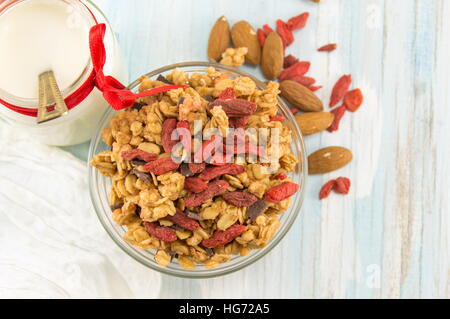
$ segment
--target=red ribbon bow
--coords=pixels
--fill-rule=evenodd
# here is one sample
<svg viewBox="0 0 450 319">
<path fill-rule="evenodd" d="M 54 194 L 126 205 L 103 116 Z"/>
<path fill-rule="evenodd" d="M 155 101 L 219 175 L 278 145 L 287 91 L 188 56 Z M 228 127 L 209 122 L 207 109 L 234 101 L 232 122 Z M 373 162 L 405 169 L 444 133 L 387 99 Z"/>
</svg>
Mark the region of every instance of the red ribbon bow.
<svg viewBox="0 0 450 319">
<path fill-rule="evenodd" d="M 170 85 L 158 87 L 150 90 L 144 91 L 138 94 L 135 94 L 130 91 L 125 89 L 125 86 L 116 79 L 110 76 L 104 76 L 103 69 L 106 59 L 106 52 L 103 41 L 105 36 L 106 26 L 105 24 L 97 24 L 90 29 L 90 45 L 91 55 L 95 73 L 96 73 L 95 82 L 98 89 L 103 92 L 103 96 L 114 109 L 119 110 L 130 107 L 132 106 L 137 98 L 148 96 L 180 88 L 186 88 L 185 86 L 175 85 Z"/>
<path fill-rule="evenodd" d="M 126 89 L 125 86 L 112 76 L 105 76 L 103 70 L 106 60 L 106 51 L 104 45 L 104 39 L 106 28 L 106 24 L 96 24 L 90 29 L 89 40 L 93 70 L 87 80 L 74 92 L 65 99 L 68 109 L 72 109 L 81 103 L 92 91 L 96 87 L 102 92 L 105 99 L 113 109 L 118 110 L 128 108 L 134 105 L 136 99 L 180 88 L 186 89 L 186 86 L 174 85 L 163 86 L 141 92 L 136 94 Z M 37 109 L 21 107 L 9 103 L 0 99 L 0 104 L 18 113 L 33 117 L 37 117 Z"/>
</svg>

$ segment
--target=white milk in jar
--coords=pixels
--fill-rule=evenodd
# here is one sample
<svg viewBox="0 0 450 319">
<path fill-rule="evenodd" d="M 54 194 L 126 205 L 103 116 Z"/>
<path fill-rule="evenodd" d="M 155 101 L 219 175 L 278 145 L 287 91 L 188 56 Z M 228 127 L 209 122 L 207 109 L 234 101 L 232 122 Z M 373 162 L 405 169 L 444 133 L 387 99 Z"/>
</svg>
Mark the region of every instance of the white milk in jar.
<svg viewBox="0 0 450 319">
<path fill-rule="evenodd" d="M 115 37 L 109 25 L 101 12 L 88 1 L 72 0 L 29 0 L 15 1 L 11 0 L 0 3 L 0 116 L 14 126 L 29 133 L 30 137 L 51 145 L 71 145 L 83 142 L 91 138 L 101 117 L 108 106 L 100 91 L 96 87 L 80 103 L 76 105 L 65 115 L 37 125 L 36 118 L 18 113 L 7 108 L 4 104 L 34 109 L 38 107 L 38 77 L 43 72 L 52 70 L 63 98 L 69 97 L 91 79 L 92 67 L 89 45 L 89 30 L 96 23 L 106 23 L 107 29 L 105 38 L 106 58 L 104 73 L 113 76 L 122 82 L 127 82 L 127 73 L 122 61 Z"/>
</svg>

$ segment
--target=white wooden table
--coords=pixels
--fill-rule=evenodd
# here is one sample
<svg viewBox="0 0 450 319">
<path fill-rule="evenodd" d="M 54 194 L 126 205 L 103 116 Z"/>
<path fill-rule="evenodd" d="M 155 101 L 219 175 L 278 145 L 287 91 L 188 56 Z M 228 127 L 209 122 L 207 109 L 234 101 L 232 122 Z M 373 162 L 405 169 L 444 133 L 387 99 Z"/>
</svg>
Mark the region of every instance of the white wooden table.
<svg viewBox="0 0 450 319">
<path fill-rule="evenodd" d="M 355 158 L 351 165 L 335 173 L 310 178 L 302 212 L 291 231 L 277 248 L 262 260 L 239 272 L 222 278 L 202 280 L 186 280 L 164 276 L 160 297 L 172 298 L 274 298 L 311 297 L 344 298 L 450 297 L 449 212 L 450 183 L 449 179 L 450 93 L 449 81 L 450 67 L 450 0 L 324 0 L 318 5 L 307 0 L 164 0 L 95 0 L 104 11 L 117 34 L 130 70 L 130 80 L 158 67 L 176 62 L 206 59 L 206 47 L 209 30 L 216 19 L 224 13 L 232 23 L 244 19 L 257 26 L 306 11 L 311 13 L 308 28 L 296 33 L 298 39 L 287 51 L 313 63 L 311 73 L 326 87 L 318 94 L 327 102 L 333 84 L 340 75 L 351 73 L 356 87 L 361 87 L 367 99 L 360 111 L 344 118 L 341 131 L 333 134 L 326 133 L 306 138 L 308 152 L 330 145 L 341 145 L 353 150 Z M 349 196 L 334 195 L 321 202 L 317 199 L 320 187 L 327 179 L 345 175 L 352 179 L 353 186 Z M 315 49 L 330 42 L 338 42 L 339 50 L 329 55 L 317 53 Z M 86 158 L 87 144 L 67 149 L 81 158 Z M 250 72 L 259 75 L 258 69 L 246 68 Z"/>
</svg>

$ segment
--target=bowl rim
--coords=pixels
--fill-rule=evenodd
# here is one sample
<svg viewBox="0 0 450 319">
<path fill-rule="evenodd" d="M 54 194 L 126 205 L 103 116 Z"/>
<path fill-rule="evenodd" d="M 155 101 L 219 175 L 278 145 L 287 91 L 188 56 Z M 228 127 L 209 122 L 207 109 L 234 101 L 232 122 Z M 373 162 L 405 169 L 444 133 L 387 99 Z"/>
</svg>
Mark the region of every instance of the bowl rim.
<svg viewBox="0 0 450 319">
<path fill-rule="evenodd" d="M 96 176 L 96 169 L 88 164 L 88 175 L 90 199 L 96 214 L 102 226 L 116 245 L 117 245 L 129 256 L 143 265 L 153 270 L 169 275 L 182 278 L 201 279 L 223 276 L 240 270 L 260 260 L 279 244 L 289 231 L 293 225 L 297 218 L 303 205 L 308 177 L 308 165 L 305 146 L 302 133 L 298 124 L 289 108 L 283 99 L 279 95 L 278 100 L 279 107 L 285 111 L 283 115 L 292 124 L 295 131 L 295 135 L 299 137 L 297 141 L 301 154 L 299 165 L 302 165 L 302 170 L 299 174 L 302 182 L 300 186 L 300 192 L 297 193 L 297 200 L 291 204 L 288 210 L 292 210 L 289 219 L 285 220 L 274 236 L 265 247 L 258 249 L 252 250 L 252 253 L 246 256 L 239 256 L 235 258 L 242 258 L 241 262 L 225 269 L 213 268 L 194 272 L 184 269 L 176 270 L 167 268 L 148 261 L 145 257 L 135 251 L 139 249 L 126 242 L 121 237 L 119 241 L 104 219 L 103 211 L 96 200 L 96 196 L 93 181 L 97 181 Z M 192 61 L 194 62 L 182 62 L 168 65 L 154 70 L 144 75 L 150 78 L 171 70 L 176 68 L 193 67 L 197 67 L 204 68 L 213 67 L 222 71 L 227 71 L 242 76 L 249 77 L 256 83 L 258 88 L 263 88 L 266 84 L 251 74 L 241 70 L 216 63 Z M 113 112 L 118 112 L 109 107 L 102 117 L 95 135 L 91 140 L 89 148 L 88 161 L 94 156 L 95 149 L 101 139 L 101 132 L 106 122 Z M 140 77 L 127 86 L 127 90 L 135 90 L 140 83 Z M 130 247 L 134 249 L 130 251 Z"/>
</svg>

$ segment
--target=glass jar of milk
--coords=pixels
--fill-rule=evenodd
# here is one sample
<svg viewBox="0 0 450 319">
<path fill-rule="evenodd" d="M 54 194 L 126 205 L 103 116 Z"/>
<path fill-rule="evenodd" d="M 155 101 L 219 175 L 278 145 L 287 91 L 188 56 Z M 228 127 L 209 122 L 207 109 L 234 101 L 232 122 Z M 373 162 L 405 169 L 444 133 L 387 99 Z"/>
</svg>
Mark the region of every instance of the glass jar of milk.
<svg viewBox="0 0 450 319">
<path fill-rule="evenodd" d="M 89 46 L 89 29 L 97 23 L 106 23 L 107 29 L 104 42 L 107 56 L 103 74 L 111 75 L 122 82 L 127 82 L 128 76 L 115 37 L 110 26 L 102 12 L 91 1 L 77 0 L 8 0 L 0 2 L 0 117 L 19 129 L 29 133 L 30 137 L 50 145 L 72 145 L 84 142 L 91 138 L 96 129 L 102 115 L 108 106 L 99 89 L 86 90 L 93 78 L 93 70 Z M 52 69 L 63 98 L 71 102 L 72 107 L 67 114 L 49 121 L 38 124 L 35 117 L 19 113 L 6 106 L 11 106 L 34 110 L 38 108 L 39 74 Z M 85 93 L 80 95 L 80 91 Z"/>
</svg>

